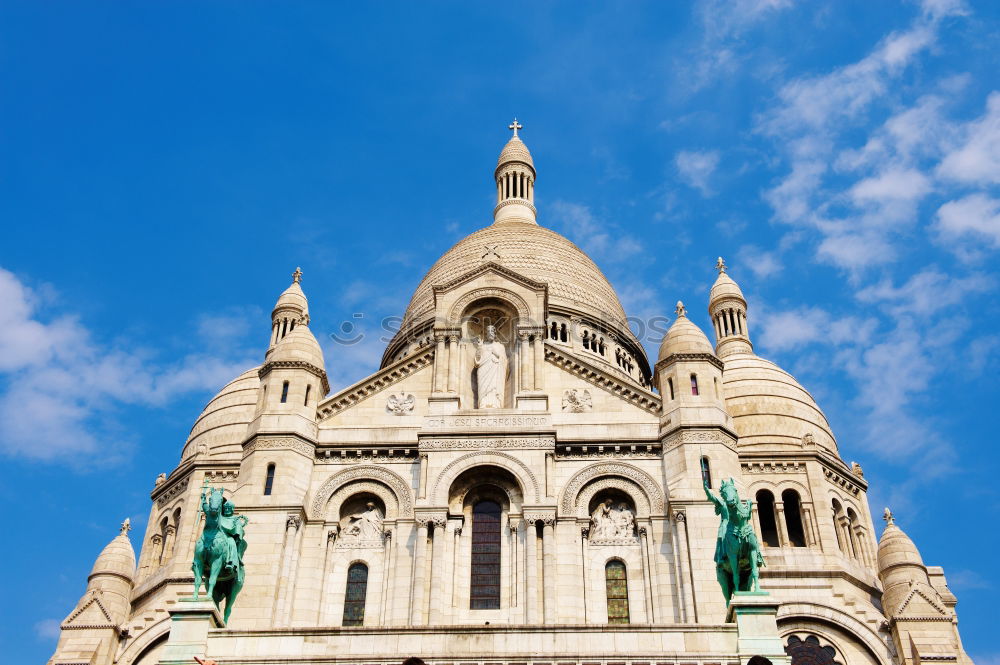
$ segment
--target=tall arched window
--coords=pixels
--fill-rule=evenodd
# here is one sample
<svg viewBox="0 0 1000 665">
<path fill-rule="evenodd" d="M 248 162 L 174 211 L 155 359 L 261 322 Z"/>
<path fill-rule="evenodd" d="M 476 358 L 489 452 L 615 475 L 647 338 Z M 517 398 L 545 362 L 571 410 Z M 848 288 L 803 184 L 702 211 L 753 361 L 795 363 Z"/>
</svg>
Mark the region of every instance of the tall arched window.
<svg viewBox="0 0 1000 665">
<path fill-rule="evenodd" d="M 836 535 L 839 549 L 846 554 L 847 552 L 847 545 L 844 540 L 842 532 L 842 519 L 844 515 L 841 503 L 837 499 L 833 499 L 832 502 L 833 517 L 834 523 L 834 531 Z"/>
<path fill-rule="evenodd" d="M 283 383 L 281 396 L 280 401 L 282 403 L 286 403 L 288 395 L 289 387 L 289 381 L 284 381 Z"/>
<path fill-rule="evenodd" d="M 272 463 L 267 466 L 264 490 L 264 495 L 266 496 L 271 495 L 273 486 L 276 468 L 276 464 Z"/>
<path fill-rule="evenodd" d="M 695 396 L 699 395 L 698 380 L 696 374 L 690 374 L 691 388 L 691 394 Z"/>
<path fill-rule="evenodd" d="M 618 559 L 613 559 L 606 564 L 606 580 L 608 619 L 608 624 L 629 624 L 629 613 L 627 579 L 627 571 L 624 562 Z"/>
<path fill-rule="evenodd" d="M 368 575 L 368 567 L 364 563 L 354 562 L 348 570 L 342 626 L 360 626 L 364 624 L 364 620 Z"/>
<path fill-rule="evenodd" d="M 759 490 L 756 495 L 756 499 L 758 511 L 758 515 L 762 539 L 766 545 L 773 547 L 778 547 L 780 543 L 778 537 L 773 494 L 767 490 Z"/>
<path fill-rule="evenodd" d="M 702 456 L 700 462 L 702 480 L 704 484 L 711 488 L 712 486 L 712 481 L 710 465 L 708 457 Z"/>
<path fill-rule="evenodd" d="M 669 396 L 670 400 L 673 400 L 675 398 L 674 391 L 674 387 L 673 383 L 672 378 L 668 378 L 667 384 L 668 382 Z"/>
<path fill-rule="evenodd" d="M 309 401 L 311 390 L 311 385 L 307 385 L 305 393 L 304 403 L 305 407 L 309 405 Z"/>
<path fill-rule="evenodd" d="M 472 551 L 470 597 L 470 609 L 500 609 L 501 530 L 501 506 L 493 501 L 484 500 L 477 503 L 473 508 L 472 531 Z"/>
<path fill-rule="evenodd" d="M 789 539 L 792 545 L 796 547 L 806 547 L 806 542 L 802 519 L 800 500 L 798 492 L 793 489 L 787 489 L 782 492 L 781 498 L 783 502 L 786 525 Z"/>
</svg>

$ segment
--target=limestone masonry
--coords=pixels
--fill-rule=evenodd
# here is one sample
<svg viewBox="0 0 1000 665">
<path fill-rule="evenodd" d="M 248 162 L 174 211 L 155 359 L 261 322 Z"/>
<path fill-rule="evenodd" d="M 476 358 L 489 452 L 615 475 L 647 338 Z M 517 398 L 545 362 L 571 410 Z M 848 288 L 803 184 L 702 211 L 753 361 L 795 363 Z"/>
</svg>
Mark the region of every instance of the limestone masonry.
<svg viewBox="0 0 1000 665">
<path fill-rule="evenodd" d="M 862 467 L 840 459 L 834 434 L 815 400 L 789 373 L 753 352 L 748 303 L 722 260 L 707 302 L 715 344 L 688 317 L 681 303 L 651 367 L 613 288 L 593 261 L 571 242 L 536 222 L 534 162 L 515 124 L 495 170 L 494 222 L 457 243 L 434 264 L 419 284 L 376 373 L 332 395 L 298 270 L 274 307 L 264 363 L 238 376 L 213 398 L 195 422 L 175 470 L 155 480 L 150 517 L 136 558 L 126 523 L 97 559 L 82 598 L 65 620 L 51 665 L 192 664 L 195 656 L 233 665 L 296 663 L 390 664 L 413 656 L 440 665 L 857 665 L 968 664 L 958 633 L 956 602 L 941 568 L 924 564 L 916 547 L 886 510 L 887 528 L 877 542 Z M 203 527 L 199 496 L 206 481 L 246 516 L 245 582 L 227 626 L 211 603 L 193 601 L 192 556 Z M 753 505 L 752 522 L 764 554 L 760 593 L 737 594 L 728 608 L 713 563 L 719 519 L 703 488 L 731 478 Z"/>
</svg>

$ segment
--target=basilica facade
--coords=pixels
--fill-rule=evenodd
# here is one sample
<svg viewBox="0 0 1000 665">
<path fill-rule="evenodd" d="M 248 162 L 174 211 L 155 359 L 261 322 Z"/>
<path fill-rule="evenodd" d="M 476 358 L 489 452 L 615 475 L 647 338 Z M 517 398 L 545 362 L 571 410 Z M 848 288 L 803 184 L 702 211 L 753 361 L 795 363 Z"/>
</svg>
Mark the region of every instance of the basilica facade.
<svg viewBox="0 0 1000 665">
<path fill-rule="evenodd" d="M 146 533 L 130 535 L 127 523 L 98 557 L 80 602 L 65 619 L 51 665 L 193 663 L 193 655 L 223 664 L 306 663 L 390 664 L 411 657 L 441 665 L 737 665 L 770 663 L 864 665 L 971 662 L 961 648 L 954 597 L 940 567 L 928 566 L 890 513 L 880 539 L 866 496 L 868 485 L 860 465 L 844 461 L 824 412 L 791 374 L 754 353 L 751 308 L 721 258 L 714 286 L 698 306 L 709 308 L 712 341 L 692 320 L 681 302 L 652 365 L 631 329 L 617 295 L 596 264 L 574 244 L 536 221 L 534 164 L 516 123 L 494 171 L 494 222 L 449 248 L 420 281 L 377 372 L 331 395 L 323 353 L 313 333 L 300 270 L 261 326 L 263 361 L 224 386 L 196 420 L 174 470 L 155 479 Z M 205 487 L 220 488 L 245 525 L 244 581 L 227 624 L 209 603 L 193 601 L 192 553 L 204 527 L 202 504 Z M 752 506 L 752 525 L 764 553 L 761 587 L 740 619 L 721 592 L 714 560 L 720 518 L 705 494 L 730 478 Z"/>
</svg>

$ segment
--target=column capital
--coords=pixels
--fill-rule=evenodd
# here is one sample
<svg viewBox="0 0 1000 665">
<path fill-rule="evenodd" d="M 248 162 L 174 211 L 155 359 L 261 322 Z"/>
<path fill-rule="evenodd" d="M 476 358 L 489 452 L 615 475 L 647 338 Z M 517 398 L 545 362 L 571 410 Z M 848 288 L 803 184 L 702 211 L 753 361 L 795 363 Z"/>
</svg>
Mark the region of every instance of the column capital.
<svg viewBox="0 0 1000 665">
<path fill-rule="evenodd" d="M 289 515 L 286 520 L 286 529 L 295 528 L 293 529 L 297 530 L 301 527 L 301 517 L 296 515 Z"/>
</svg>

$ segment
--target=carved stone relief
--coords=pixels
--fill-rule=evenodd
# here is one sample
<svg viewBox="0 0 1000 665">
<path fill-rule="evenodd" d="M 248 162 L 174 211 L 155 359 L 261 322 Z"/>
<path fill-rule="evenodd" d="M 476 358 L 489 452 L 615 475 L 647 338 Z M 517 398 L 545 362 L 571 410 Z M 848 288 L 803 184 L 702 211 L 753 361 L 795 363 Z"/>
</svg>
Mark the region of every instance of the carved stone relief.
<svg viewBox="0 0 1000 665">
<path fill-rule="evenodd" d="M 407 415 L 413 411 L 416 399 L 414 395 L 405 393 L 391 395 L 387 398 L 386 411 L 394 415 L 400 416 Z"/>
<path fill-rule="evenodd" d="M 582 389 L 572 388 L 564 391 L 562 402 L 562 411 L 567 412 L 579 413 L 582 412 L 590 412 L 592 409 L 592 397 L 588 389 Z"/>
</svg>

